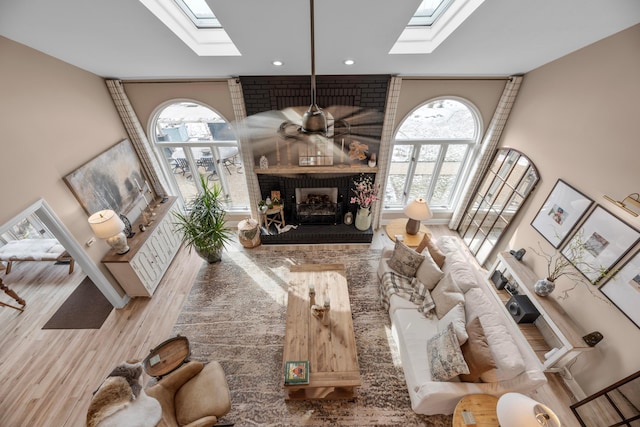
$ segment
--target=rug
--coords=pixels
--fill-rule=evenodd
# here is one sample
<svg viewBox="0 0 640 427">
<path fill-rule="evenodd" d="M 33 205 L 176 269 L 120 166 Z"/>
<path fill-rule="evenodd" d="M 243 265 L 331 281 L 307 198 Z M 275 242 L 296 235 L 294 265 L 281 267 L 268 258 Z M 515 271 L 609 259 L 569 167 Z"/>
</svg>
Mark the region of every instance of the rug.
<svg viewBox="0 0 640 427">
<path fill-rule="evenodd" d="M 99 329 L 113 309 L 112 305 L 95 285 L 87 276 L 70 295 L 51 318 L 41 329 Z"/>
<path fill-rule="evenodd" d="M 451 416 L 423 416 L 412 412 L 397 349 L 391 337 L 389 319 L 380 302 L 375 273 L 381 251 L 368 249 L 293 251 L 275 250 L 262 246 L 254 249 L 224 252 L 222 263 L 203 265 L 174 327 L 173 333 L 185 336 L 191 341 L 191 360 L 218 360 L 224 368 L 231 393 L 232 409 L 219 423 L 234 423 L 238 426 L 451 426 Z M 295 263 L 345 263 L 350 296 L 362 384 L 354 401 L 284 401 L 282 362 L 287 294 L 287 278 L 289 267 Z"/>
</svg>

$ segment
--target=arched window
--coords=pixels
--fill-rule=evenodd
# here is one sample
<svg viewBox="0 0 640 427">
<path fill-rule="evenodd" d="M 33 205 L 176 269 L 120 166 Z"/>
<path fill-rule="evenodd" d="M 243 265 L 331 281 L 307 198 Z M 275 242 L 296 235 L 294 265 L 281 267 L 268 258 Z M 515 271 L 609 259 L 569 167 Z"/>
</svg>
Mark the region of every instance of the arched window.
<svg viewBox="0 0 640 427">
<path fill-rule="evenodd" d="M 480 116 L 476 109 L 466 101 L 452 98 L 441 98 L 429 101 L 411 112 L 400 125 L 393 142 L 389 173 L 385 189 L 385 208 L 401 208 L 411 200 L 418 197 L 425 198 L 432 209 L 439 210 L 451 210 L 456 200 L 468 171 L 468 166 L 480 138 L 481 122 Z"/>
<path fill-rule="evenodd" d="M 159 107 L 153 115 L 150 125 L 155 144 L 164 162 L 164 166 L 175 190 L 179 192 L 184 200 L 188 201 L 202 190 L 198 175 L 206 176 L 208 185 L 220 184 L 226 197 L 226 209 L 231 210 L 249 210 L 249 200 L 244 170 L 234 131 L 228 122 L 219 114 L 207 106 L 193 101 L 172 101 Z"/>
</svg>

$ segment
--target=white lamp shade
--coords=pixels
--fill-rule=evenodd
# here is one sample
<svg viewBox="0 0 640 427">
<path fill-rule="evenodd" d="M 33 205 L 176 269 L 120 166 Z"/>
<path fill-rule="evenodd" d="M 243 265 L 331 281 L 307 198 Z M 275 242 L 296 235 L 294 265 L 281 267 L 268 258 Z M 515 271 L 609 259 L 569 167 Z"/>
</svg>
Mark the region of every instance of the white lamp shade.
<svg viewBox="0 0 640 427">
<path fill-rule="evenodd" d="M 416 198 L 404 207 L 403 212 L 411 219 L 419 221 L 430 219 L 433 216 L 426 201 L 424 198 Z"/>
<path fill-rule="evenodd" d="M 88 218 L 88 221 L 96 237 L 103 239 L 107 239 L 120 233 L 125 229 L 125 225 L 118 215 L 112 210 L 103 210 L 95 213 Z"/>
<path fill-rule="evenodd" d="M 507 393 L 499 398 L 496 410 L 499 423 L 501 427 L 562 427 L 559 419 L 551 409 L 529 397 L 519 393 Z"/>
</svg>

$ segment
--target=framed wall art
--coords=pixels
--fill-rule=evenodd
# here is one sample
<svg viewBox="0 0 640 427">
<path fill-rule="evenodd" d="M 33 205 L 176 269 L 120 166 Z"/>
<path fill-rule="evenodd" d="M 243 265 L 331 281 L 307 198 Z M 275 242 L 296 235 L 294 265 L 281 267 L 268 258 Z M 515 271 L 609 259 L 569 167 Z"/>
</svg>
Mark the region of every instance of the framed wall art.
<svg viewBox="0 0 640 427">
<path fill-rule="evenodd" d="M 598 289 L 638 327 L 640 328 L 640 250 L 629 260 L 608 280 Z"/>
<path fill-rule="evenodd" d="M 609 271 L 640 239 L 640 233 L 602 207 L 597 205 L 584 222 L 572 236 L 562 250 L 562 254 L 588 279 L 593 283 L 597 283 L 605 272 Z"/>
<path fill-rule="evenodd" d="M 570 232 L 592 205 L 593 200 L 589 198 L 563 180 L 559 179 L 545 201 L 531 224 L 554 248 L 559 248 L 562 243 Z"/>
<path fill-rule="evenodd" d="M 145 180 L 139 160 L 129 140 L 125 139 L 64 177 L 65 182 L 88 215 L 104 209 L 111 209 L 120 214 L 127 214 L 142 197 L 140 189 L 144 184 Z"/>
</svg>

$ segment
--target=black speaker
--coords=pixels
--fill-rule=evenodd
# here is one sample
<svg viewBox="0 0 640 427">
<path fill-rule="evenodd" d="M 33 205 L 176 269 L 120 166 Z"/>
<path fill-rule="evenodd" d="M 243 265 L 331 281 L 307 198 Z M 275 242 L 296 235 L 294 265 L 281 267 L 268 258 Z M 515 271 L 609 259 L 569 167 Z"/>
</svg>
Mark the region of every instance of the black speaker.
<svg viewBox="0 0 640 427">
<path fill-rule="evenodd" d="M 526 295 L 513 295 L 506 304 L 507 309 L 517 323 L 533 323 L 538 317 L 540 313 L 538 311 Z"/>
<path fill-rule="evenodd" d="M 494 284 L 496 288 L 496 289 L 500 290 L 504 288 L 508 281 L 504 275 L 499 270 L 495 270 L 491 276 L 491 280 Z"/>
</svg>

